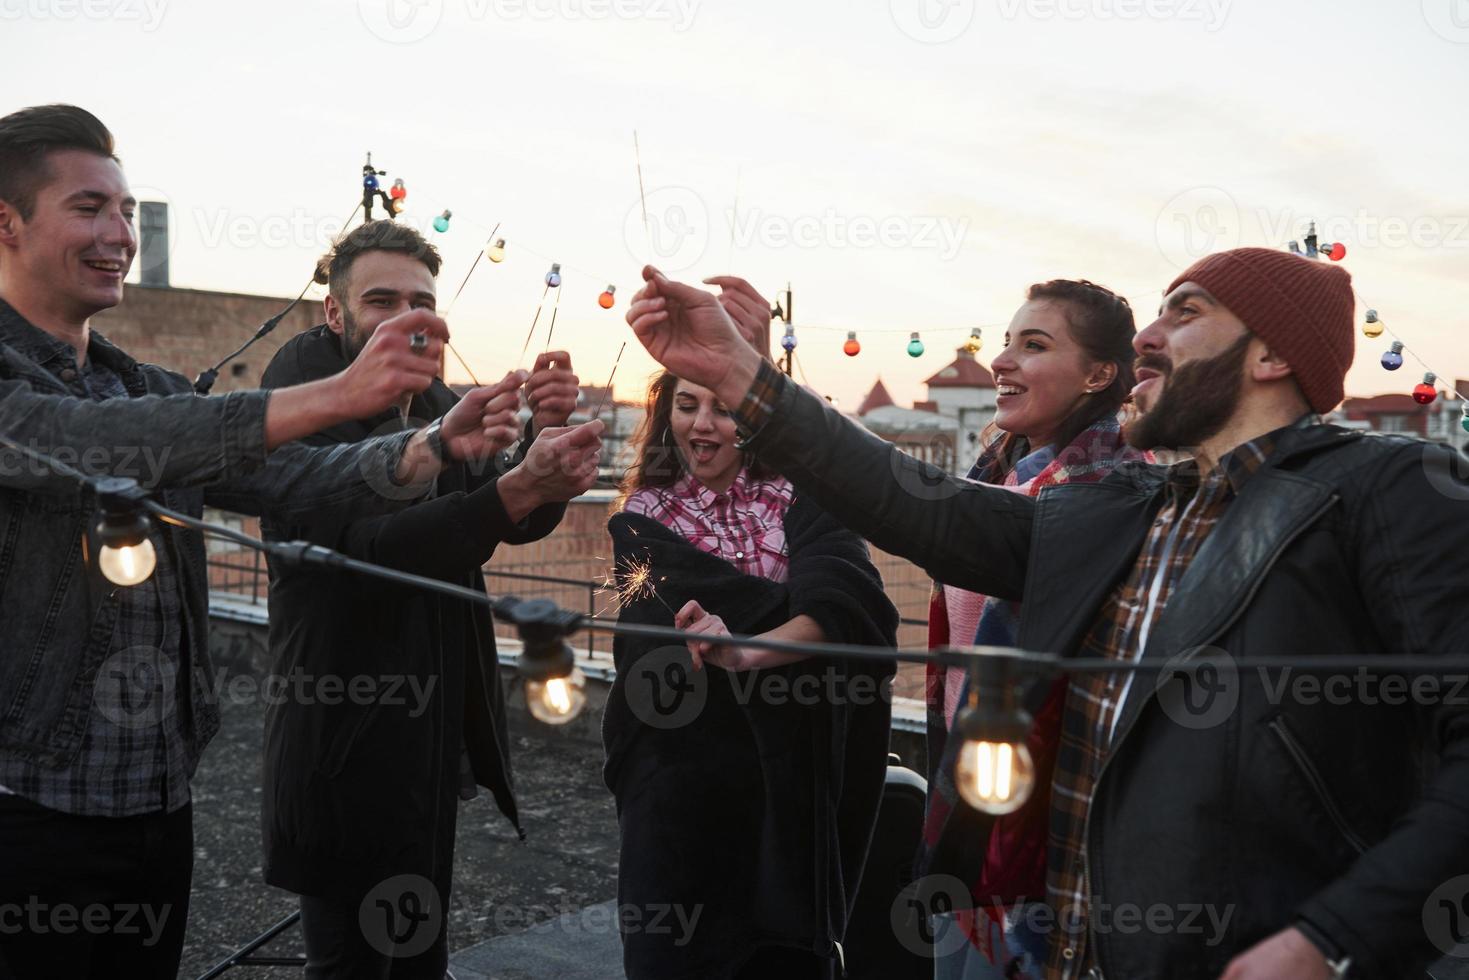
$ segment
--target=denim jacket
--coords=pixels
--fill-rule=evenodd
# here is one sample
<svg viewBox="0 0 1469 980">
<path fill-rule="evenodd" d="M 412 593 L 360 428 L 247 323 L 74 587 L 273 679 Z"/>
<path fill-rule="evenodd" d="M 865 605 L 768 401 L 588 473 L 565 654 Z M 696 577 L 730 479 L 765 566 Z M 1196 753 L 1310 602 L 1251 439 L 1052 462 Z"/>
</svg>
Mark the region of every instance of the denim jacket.
<svg viewBox="0 0 1469 980">
<path fill-rule="evenodd" d="M 0 409 L 0 436 L 45 453 L 89 474 L 135 477 L 169 508 L 200 516 L 205 505 L 288 521 L 323 512 L 353 515 L 384 513 L 410 502 L 426 488 L 396 486 L 391 477 L 411 432 L 322 450 L 288 445 L 267 455 L 264 437 L 268 392 L 249 391 L 201 399 L 182 375 L 137 362 L 93 332 L 88 354 L 120 375 L 133 398 L 94 402 L 79 397 L 18 349 L 19 331 L 32 328 L 0 303 Z M 88 559 L 97 512 L 94 494 L 8 447 L 0 448 L 0 757 L 64 769 L 75 759 L 88 723 L 100 666 L 106 658 L 118 610 L 118 588 L 102 578 Z M 179 684 L 190 675 L 188 769 L 192 774 L 203 748 L 219 728 L 219 710 L 202 681 L 211 675 L 207 638 L 208 588 L 203 536 L 169 526 L 163 530 L 183 591 L 190 666 L 180 665 Z"/>
</svg>

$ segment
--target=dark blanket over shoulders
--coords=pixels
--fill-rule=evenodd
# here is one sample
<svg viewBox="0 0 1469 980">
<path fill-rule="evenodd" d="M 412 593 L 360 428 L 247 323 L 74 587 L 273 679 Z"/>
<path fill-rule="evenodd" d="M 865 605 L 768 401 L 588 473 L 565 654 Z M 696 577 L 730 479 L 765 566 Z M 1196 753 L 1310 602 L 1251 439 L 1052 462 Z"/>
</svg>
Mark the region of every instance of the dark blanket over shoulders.
<svg viewBox="0 0 1469 980">
<path fill-rule="evenodd" d="M 605 777 L 617 800 L 622 846 L 619 889 L 627 974 L 632 980 L 727 977 L 759 945 L 787 945 L 831 957 L 842 938 L 879 805 L 886 763 L 894 663 L 813 658 L 779 668 L 733 673 L 712 666 L 694 673 L 687 647 L 619 636 L 613 648 L 618 674 L 604 715 Z M 673 611 L 694 598 L 736 633 L 759 634 L 804 613 L 818 621 L 829 641 L 892 647 L 898 620 L 863 541 L 798 496 L 784 518 L 791 573 L 784 584 L 741 573 L 726 561 L 698 549 L 664 526 L 639 515 L 620 513 L 609 520 L 619 575 L 633 563 L 649 562 L 656 595 L 624 605 L 622 621 L 671 625 Z"/>
</svg>

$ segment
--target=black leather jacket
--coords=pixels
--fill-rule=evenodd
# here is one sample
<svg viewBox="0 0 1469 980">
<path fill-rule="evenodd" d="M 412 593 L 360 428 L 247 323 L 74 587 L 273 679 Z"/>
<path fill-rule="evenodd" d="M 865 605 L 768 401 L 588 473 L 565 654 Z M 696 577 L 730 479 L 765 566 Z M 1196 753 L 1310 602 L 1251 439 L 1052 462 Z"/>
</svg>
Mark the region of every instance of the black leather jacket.
<svg viewBox="0 0 1469 980">
<path fill-rule="evenodd" d="M 1093 799 L 1088 838 L 1093 907 L 1162 909 L 1167 925 L 1093 929 L 1102 972 L 1115 980 L 1218 978 L 1233 955 L 1300 921 L 1352 960 L 1351 977 L 1421 977 L 1423 967 L 1448 949 L 1429 940 L 1429 927 L 1448 914 L 1431 901 L 1436 889 L 1469 871 L 1469 696 L 1450 680 L 1425 697 L 1402 697 L 1407 685 L 1359 681 L 1358 671 L 1342 667 L 1325 686 L 1302 682 L 1299 672 L 1239 670 L 1232 688 L 1236 706 L 1210 725 L 1189 724 L 1165 709 L 1149 674 L 1135 680 Z M 1207 646 L 1236 657 L 1464 654 L 1469 651 L 1469 466 L 1447 447 L 1317 425 L 1287 432 L 1206 541 L 1154 627 L 1142 657 L 1149 662 L 1192 656 Z M 954 479 L 875 438 L 794 385 L 786 384 L 771 422 L 750 441 L 754 451 L 825 509 L 884 549 L 905 556 L 945 583 L 1023 602 L 1019 646 L 1074 656 L 1104 600 L 1129 570 L 1164 494 L 1163 467 L 1128 462 L 1100 483 L 1049 488 L 1036 499 Z M 970 874 L 989 837 L 985 831 L 947 844 L 932 870 Z M 1210 907 L 1224 923 L 1214 943 L 1202 913 Z"/>
</svg>

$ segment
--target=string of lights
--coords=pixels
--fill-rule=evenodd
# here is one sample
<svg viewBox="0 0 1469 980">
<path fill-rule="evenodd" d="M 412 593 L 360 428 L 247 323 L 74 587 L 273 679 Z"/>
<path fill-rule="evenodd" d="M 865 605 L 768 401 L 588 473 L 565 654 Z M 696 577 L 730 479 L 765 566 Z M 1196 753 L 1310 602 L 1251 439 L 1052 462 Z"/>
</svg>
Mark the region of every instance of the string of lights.
<svg viewBox="0 0 1469 980">
<path fill-rule="evenodd" d="M 683 644 L 692 639 L 717 646 L 744 646 L 808 656 L 884 662 L 932 663 L 966 668 L 971 673 L 970 698 L 954 722 L 964 739 L 954 777 L 964 800 L 984 812 L 1010 813 L 1026 801 L 1034 784 L 1035 770 L 1025 743 L 1031 722 L 1021 705 L 1022 687 L 1055 672 L 1149 674 L 1194 670 L 1215 675 L 1227 670 L 1382 671 L 1397 675 L 1441 675 L 1469 670 L 1469 655 L 1325 657 L 1282 656 L 1170 658 L 1129 662 L 1100 657 L 1062 658 L 1054 654 L 999 647 L 947 647 L 935 650 L 813 643 L 743 635 L 715 637 L 671 627 L 630 623 L 563 609 L 550 600 L 502 597 L 355 559 L 306 541 L 270 542 L 173 510 L 155 501 L 135 480 L 111 476 L 91 477 L 0 432 L 0 443 L 95 492 L 101 514 L 95 530 L 99 539 L 98 570 L 113 583 L 128 587 L 148 580 L 156 563 L 148 517 L 252 549 L 282 561 L 314 564 L 368 576 L 487 606 L 496 619 L 515 625 L 523 643 L 518 662 L 530 714 L 548 724 L 567 724 L 585 708 L 585 680 L 566 637 L 583 630 Z"/>
</svg>

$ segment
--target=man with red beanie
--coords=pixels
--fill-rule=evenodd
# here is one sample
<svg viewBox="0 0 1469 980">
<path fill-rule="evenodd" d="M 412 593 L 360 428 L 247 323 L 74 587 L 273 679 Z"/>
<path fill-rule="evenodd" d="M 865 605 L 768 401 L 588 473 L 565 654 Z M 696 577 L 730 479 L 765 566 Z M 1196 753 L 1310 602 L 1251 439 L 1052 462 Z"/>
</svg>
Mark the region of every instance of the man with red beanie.
<svg viewBox="0 0 1469 980">
<path fill-rule="evenodd" d="M 1036 775 L 1053 785 L 1046 902 L 1053 916 L 1047 977 L 1149 980 L 1422 976 L 1425 965 L 1469 940 L 1460 916 L 1469 906 L 1469 713 L 1450 678 L 1391 675 L 1352 667 L 1361 657 L 1469 654 L 1469 486 L 1448 447 L 1328 426 L 1319 417 L 1339 404 L 1353 352 L 1353 293 L 1345 270 L 1282 252 L 1247 247 L 1205 257 L 1168 286 L 1157 320 L 1138 333 L 1132 445 L 1187 452 L 1188 460 L 1169 466 L 1125 461 L 1100 483 L 1059 485 L 1033 499 L 951 477 L 881 441 L 769 367 L 740 337 L 714 296 L 650 270 L 627 315 L 639 339 L 666 368 L 732 404 L 750 450 L 847 525 L 948 584 L 1023 603 L 1017 646 L 1071 657 L 1108 658 L 1149 669 L 1071 675 L 1056 769 Z M 966 833 L 945 833 L 929 868 L 973 882 L 990 832 L 970 815 Z M 1240 658 L 1311 658 L 1309 671 L 1235 667 Z"/>
</svg>

